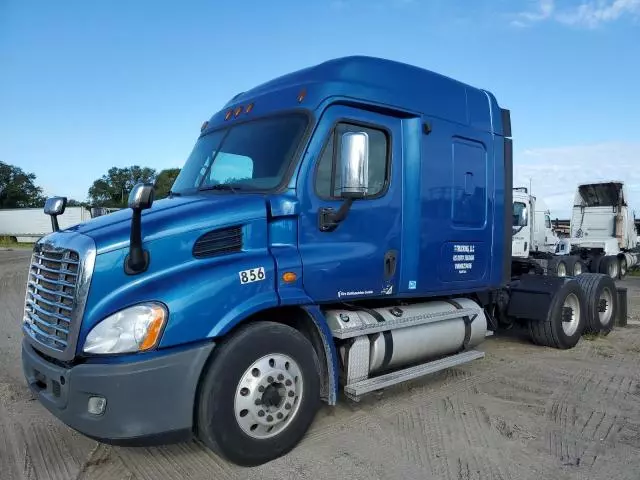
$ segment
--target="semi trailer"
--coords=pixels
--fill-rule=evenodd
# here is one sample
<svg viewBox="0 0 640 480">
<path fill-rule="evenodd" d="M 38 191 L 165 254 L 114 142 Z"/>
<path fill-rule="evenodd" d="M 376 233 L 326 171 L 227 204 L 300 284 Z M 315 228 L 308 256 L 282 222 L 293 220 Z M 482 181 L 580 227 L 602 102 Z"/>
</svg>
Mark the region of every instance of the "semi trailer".
<svg viewBox="0 0 640 480">
<path fill-rule="evenodd" d="M 18 208 L 14 209 L 0 209 L 0 236 L 6 236 L 18 242 L 36 242 L 39 238 L 51 232 L 51 227 L 50 218 L 44 214 L 42 208 Z M 92 217 L 91 212 L 88 208 L 82 207 L 70 207 L 65 209 L 64 215 L 61 215 L 59 221 L 62 226 L 67 227 L 83 222 Z"/>
<path fill-rule="evenodd" d="M 198 436 L 205 445 L 238 465 L 258 465 L 292 450 L 310 427 L 321 401 L 334 406 L 340 394 L 357 401 L 365 394 L 484 357 L 476 347 L 493 331 L 521 322 L 535 343 L 557 349 L 573 348 L 585 331 L 609 332 L 617 307 L 614 282 L 604 274 L 584 274 L 576 278 L 521 274 L 512 267 L 512 148 L 510 114 L 490 92 L 414 66 L 372 57 L 348 57 L 331 60 L 272 80 L 237 95 L 202 125 L 194 146 L 168 198 L 154 202 L 152 185 L 138 184 L 129 197 L 130 208 L 46 235 L 34 246 L 25 301 L 22 352 L 24 376 L 35 395 L 51 413 L 84 435 L 113 444 L 140 444 Z M 64 211 L 64 198 L 50 198 L 44 210 L 53 217 Z"/>
</svg>

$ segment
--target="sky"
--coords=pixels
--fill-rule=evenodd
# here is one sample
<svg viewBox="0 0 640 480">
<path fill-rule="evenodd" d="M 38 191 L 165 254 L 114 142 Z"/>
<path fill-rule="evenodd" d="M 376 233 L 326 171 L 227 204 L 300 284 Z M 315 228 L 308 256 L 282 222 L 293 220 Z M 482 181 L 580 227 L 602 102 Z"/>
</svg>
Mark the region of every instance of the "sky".
<svg viewBox="0 0 640 480">
<path fill-rule="evenodd" d="M 493 92 L 502 106 L 511 109 L 515 156 L 514 185 L 532 185 L 535 194 L 546 199 L 554 217 L 568 218 L 576 183 L 616 178 L 627 182 L 631 203 L 640 214 L 640 0 L 363 0 L 183 1 L 0 0 L 0 160 L 34 173 L 46 193 L 84 200 L 91 183 L 113 166 L 141 165 L 159 169 L 183 166 L 204 121 L 236 94 L 274 77 L 336 57 L 359 54 L 389 58 L 426 68 Z"/>
</svg>

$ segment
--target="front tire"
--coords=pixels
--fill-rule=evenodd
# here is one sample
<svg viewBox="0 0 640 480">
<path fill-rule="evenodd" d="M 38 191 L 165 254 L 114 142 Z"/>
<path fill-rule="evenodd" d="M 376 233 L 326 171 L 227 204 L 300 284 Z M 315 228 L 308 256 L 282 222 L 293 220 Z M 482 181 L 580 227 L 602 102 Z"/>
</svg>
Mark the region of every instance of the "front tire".
<svg viewBox="0 0 640 480">
<path fill-rule="evenodd" d="M 584 294 L 576 279 L 567 279 L 554 296 L 544 321 L 534 320 L 529 320 L 529 330 L 532 341 L 536 344 L 561 349 L 573 348 L 578 342 L 584 331 L 586 319 Z"/>
<path fill-rule="evenodd" d="M 248 324 L 221 345 L 202 379 L 197 408 L 197 435 L 208 447 L 240 466 L 257 466 L 281 456 L 293 449 L 302 438 L 311 424 L 320 405 L 320 383 L 317 357 L 313 346 L 301 333 L 289 326 L 267 321 Z"/>
</svg>

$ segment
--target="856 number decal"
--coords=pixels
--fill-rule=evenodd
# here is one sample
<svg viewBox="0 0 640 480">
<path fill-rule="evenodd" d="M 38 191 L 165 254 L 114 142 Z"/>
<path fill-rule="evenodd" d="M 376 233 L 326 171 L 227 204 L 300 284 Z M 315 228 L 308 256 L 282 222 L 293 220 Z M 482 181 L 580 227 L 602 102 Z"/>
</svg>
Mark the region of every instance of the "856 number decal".
<svg viewBox="0 0 640 480">
<path fill-rule="evenodd" d="M 255 268 L 238 272 L 241 284 L 245 284 L 265 280 L 265 272 L 264 267 L 259 267 Z"/>
</svg>

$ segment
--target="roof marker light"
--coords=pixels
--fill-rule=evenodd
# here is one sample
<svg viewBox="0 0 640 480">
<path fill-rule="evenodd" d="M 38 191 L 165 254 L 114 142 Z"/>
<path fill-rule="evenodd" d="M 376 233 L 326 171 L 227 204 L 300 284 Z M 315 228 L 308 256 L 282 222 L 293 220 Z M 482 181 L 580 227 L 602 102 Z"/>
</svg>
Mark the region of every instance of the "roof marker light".
<svg viewBox="0 0 640 480">
<path fill-rule="evenodd" d="M 306 95 L 307 94 L 306 89 L 302 89 L 297 98 L 298 103 L 300 103 L 305 99 Z"/>
<path fill-rule="evenodd" d="M 225 121 L 230 119 L 231 118 L 233 114 L 233 110 L 231 109 L 227 111 L 225 115 Z"/>
<path fill-rule="evenodd" d="M 245 112 L 248 114 L 249 113 L 253 110 L 254 104 L 255 103 L 249 103 L 251 104 L 247 105 Z"/>
<path fill-rule="evenodd" d="M 201 132 L 203 132 L 208 126 L 208 121 L 207 121 L 203 122 L 203 123 L 201 127 Z"/>
<path fill-rule="evenodd" d="M 234 116 L 237 117 L 242 113 L 243 109 L 243 107 L 242 106 L 238 106 L 235 110 L 234 112 Z"/>
</svg>

